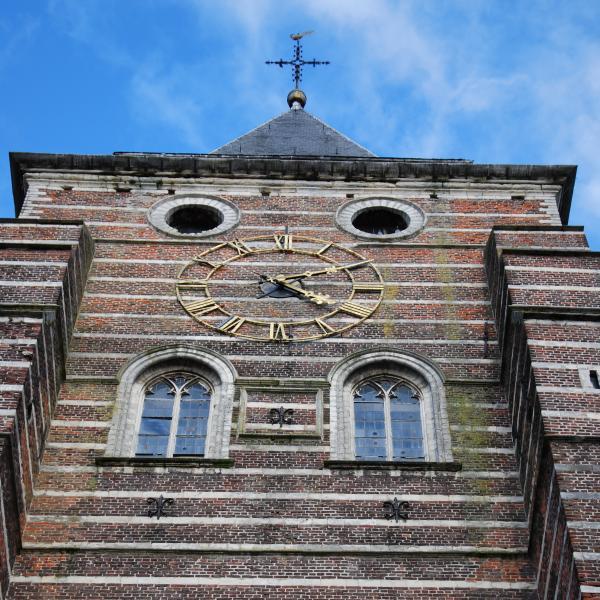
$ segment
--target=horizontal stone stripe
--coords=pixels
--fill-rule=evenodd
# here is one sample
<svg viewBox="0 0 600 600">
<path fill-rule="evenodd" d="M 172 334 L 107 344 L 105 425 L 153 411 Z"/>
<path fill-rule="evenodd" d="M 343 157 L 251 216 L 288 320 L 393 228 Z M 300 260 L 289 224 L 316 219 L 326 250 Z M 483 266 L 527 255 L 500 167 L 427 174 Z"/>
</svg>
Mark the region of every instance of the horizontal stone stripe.
<svg viewBox="0 0 600 600">
<path fill-rule="evenodd" d="M 0 383 L 0 391 L 11 392 L 22 392 L 23 390 L 23 385 L 17 384 L 6 384 Z"/>
<path fill-rule="evenodd" d="M 63 287 L 63 281 L 52 282 L 54 281 L 24 281 L 8 280 L 0 281 L 0 286 L 5 287 Z"/>
<path fill-rule="evenodd" d="M 20 317 L 0 317 L 0 323 L 8 323 L 10 322 L 30 324 L 40 324 L 44 321 L 40 318 L 24 317 L 18 316 Z"/>
<path fill-rule="evenodd" d="M 470 431 L 489 432 L 493 432 L 507 434 L 512 434 L 512 427 L 486 426 L 479 426 L 457 425 L 450 425 L 450 429 L 453 431 Z"/>
<path fill-rule="evenodd" d="M 459 268 L 483 270 L 483 265 L 464 262 L 460 263 L 441 262 L 437 263 L 400 262 L 389 263 L 370 261 L 379 268 L 429 268 L 438 269 Z M 188 258 L 179 260 L 167 259 L 145 259 L 101 258 L 94 258 L 93 263 L 99 263 L 122 264 L 138 264 L 145 265 L 150 264 L 181 265 L 188 264 L 192 259 L 192 255 Z M 272 266 L 281 267 L 281 262 L 259 261 L 244 261 L 244 267 L 255 267 Z M 323 262 L 315 261 L 309 262 L 294 262 L 295 267 L 321 265 Z"/>
<path fill-rule="evenodd" d="M 227 468 L 228 473 L 243 475 L 280 476 L 278 475 L 309 477 L 324 477 L 331 478 L 335 473 L 328 469 L 291 468 L 282 468 L 267 467 L 258 469 L 248 468 Z M 45 473 L 72 474 L 91 473 L 95 474 L 105 469 L 94 466 L 68 465 L 63 464 L 57 465 L 52 465 L 45 463 L 40 466 L 40 471 Z M 489 471 L 465 471 L 456 474 L 455 479 L 486 479 L 501 480 L 518 479 L 519 475 L 516 471 L 507 472 Z M 407 471 L 395 470 L 386 472 L 390 478 L 399 478 L 404 476 Z M 110 467 L 111 472 L 120 473 L 131 473 L 131 467 Z M 208 470 L 213 471 L 204 467 L 186 469 L 186 472 L 203 473 Z M 384 493 L 395 494 L 396 490 L 390 490 Z M 445 494 L 443 498 L 453 496 Z"/>
<path fill-rule="evenodd" d="M 442 283 L 430 282 L 401 282 L 385 281 L 386 287 L 439 287 L 443 288 L 448 287 L 487 289 L 487 283 L 468 283 L 446 282 Z M 116 277 L 106 276 L 90 276 L 87 281 L 102 282 L 100 281 L 113 282 L 122 282 L 131 283 L 133 279 L 137 282 L 148 283 L 168 283 L 175 284 L 177 280 L 173 278 Z M 327 282 L 328 285 L 346 285 L 345 283 L 333 282 Z"/>
<path fill-rule="evenodd" d="M 162 523 L 175 525 L 179 524 L 251 526 L 258 525 L 276 525 L 302 527 L 338 526 L 365 527 L 395 527 L 399 528 L 428 527 L 452 528 L 495 529 L 521 529 L 529 527 L 527 521 L 503 521 L 435 519 L 428 519 L 401 521 L 387 520 L 382 518 L 368 519 L 322 518 L 307 517 L 303 518 L 249 517 L 198 517 L 186 516 L 182 517 L 166 515 L 162 517 Z M 103 523 L 153 525 L 148 516 L 90 515 L 71 515 L 65 516 L 45 514 L 28 514 L 28 522 L 61 523 L 86 523 L 99 524 Z"/>
<path fill-rule="evenodd" d="M 382 579 L 296 578 L 267 578 L 203 577 L 166 577 L 150 576 L 146 577 L 106 576 L 31 576 L 15 575 L 12 581 L 16 583 L 56 584 L 133 585 L 137 586 L 152 585 L 186 586 L 263 587 L 325 587 L 348 588 L 387 588 L 408 589 L 412 588 L 467 589 L 521 590 L 535 590 L 535 584 L 526 582 L 465 581 L 457 580 Z"/>
<path fill-rule="evenodd" d="M 487 306 L 490 304 L 488 300 L 452 300 L 448 301 L 444 300 L 429 299 L 425 300 L 414 300 L 410 299 L 404 300 L 384 300 L 380 304 L 393 305 L 442 305 L 446 306 L 459 305 L 483 305 Z M 167 295 L 149 294 L 101 293 L 86 293 L 85 298 L 131 299 L 145 299 L 169 300 L 178 299 L 175 293 Z M 256 298 L 226 296 L 227 301 L 246 301 L 247 303 L 260 304 Z M 248 281 L 240 281 L 239 283 L 247 287 Z M 235 283 L 229 280 L 228 284 Z M 136 280 L 132 279 L 132 283 Z"/>
<path fill-rule="evenodd" d="M 169 497 L 185 499 L 193 499 L 276 500 L 355 501 L 379 501 L 386 500 L 388 495 L 380 493 L 376 494 L 309 492 L 288 493 L 272 492 L 249 492 L 199 491 L 172 491 L 168 493 Z M 467 494 L 414 494 L 409 493 L 401 495 L 401 499 L 411 502 L 491 503 L 523 503 L 523 496 L 494 495 L 490 496 Z M 63 497 L 128 498 L 146 498 L 150 496 L 158 496 L 165 491 L 153 490 L 140 491 L 132 490 L 65 490 L 35 489 L 34 496 Z"/>
<path fill-rule="evenodd" d="M 556 410 L 542 410 L 542 415 L 548 417 L 554 417 L 565 418 L 578 419 L 600 420 L 600 413 L 596 412 L 570 411 Z"/>
<path fill-rule="evenodd" d="M 272 362 L 288 363 L 293 362 L 321 363 L 325 362 L 330 363 L 335 363 L 339 361 L 340 357 L 326 357 L 280 356 L 270 355 L 267 359 Z M 118 353 L 70 352 L 70 358 L 108 358 L 125 359 L 137 356 L 137 353 Z M 452 358 L 435 358 L 436 362 L 442 363 L 459 364 L 479 364 L 494 365 L 499 363 L 499 359 L 474 359 Z M 229 360 L 237 360 L 249 362 L 264 362 L 266 358 L 265 355 L 246 355 L 228 354 Z M 222 336 L 228 342 L 231 338 Z M 365 343 L 364 339 L 355 341 Z M 213 337 L 212 341 L 219 338 Z M 393 343 L 397 344 L 396 339 Z"/>
<path fill-rule="evenodd" d="M 68 262 L 60 261 L 48 261 L 18 260 L 0 259 L 0 265 L 15 266 L 38 266 L 55 267 L 59 267 L 64 268 L 68 266 Z"/>
<path fill-rule="evenodd" d="M 533 346 L 548 347 L 582 348 L 583 349 L 600 349 L 600 342 L 582 342 L 566 340 L 557 341 L 555 340 L 550 340 L 528 339 L 528 343 Z"/>
<path fill-rule="evenodd" d="M 575 560 L 590 561 L 596 561 L 596 560 L 600 561 L 600 552 L 573 552 L 573 557 L 574 555 Z"/>
<path fill-rule="evenodd" d="M 571 370 L 588 369 L 593 365 L 582 363 L 573 363 L 557 362 L 539 361 L 535 361 L 530 364 L 534 368 L 546 369 L 561 370 Z M 581 388 L 578 388 L 580 392 L 581 392 Z"/>
<path fill-rule="evenodd" d="M 558 463 L 560 464 L 555 464 L 555 470 L 560 473 L 561 472 L 587 472 L 600 473 L 600 464 L 562 464 Z"/>
<path fill-rule="evenodd" d="M 129 318 L 133 319 L 138 318 L 144 319 L 171 320 L 175 319 L 189 321 L 190 317 L 186 314 L 171 314 L 131 313 L 112 312 L 108 313 L 98 313 L 82 311 L 79 314 L 80 317 L 123 318 Z M 485 319 L 393 319 L 394 324 L 453 324 L 476 325 L 483 325 L 489 321 Z M 369 319 L 369 323 L 376 322 L 389 322 L 389 320 L 375 319 Z M 336 343 L 343 341 L 343 338 L 336 338 Z M 340 321 L 349 321 L 352 319 L 340 319 Z M 381 340 L 382 344 L 387 340 Z"/>
<path fill-rule="evenodd" d="M 51 423 L 52 426 L 62 427 L 97 428 L 111 428 L 111 421 L 88 421 L 66 420 L 61 420 L 53 419 Z M 79 402 L 74 404 L 80 404 Z M 98 405 L 95 402 L 94 405 Z"/>
<path fill-rule="evenodd" d="M 89 333 L 75 333 L 72 337 L 84 339 L 146 339 L 150 338 L 155 339 L 184 340 L 210 340 L 221 339 L 232 340 L 227 336 L 202 336 L 167 334 L 157 334 L 153 333 L 143 334 L 118 334 L 106 332 L 94 333 Z M 380 345 L 385 343 L 396 344 L 399 342 L 406 344 L 438 345 L 479 346 L 484 346 L 485 342 L 481 340 L 428 339 L 415 339 L 395 337 L 393 341 L 385 340 L 381 340 Z M 363 337 L 359 340 L 347 338 L 343 339 L 336 339 L 335 342 L 350 343 L 364 342 L 366 338 Z M 497 346 L 497 341 L 487 341 L 489 347 Z M 389 322 L 383 320 L 371 319 L 368 322 Z M 189 316 L 184 318 L 189 320 Z"/>
<path fill-rule="evenodd" d="M 583 291 L 600 292 L 600 287 L 596 286 L 592 287 L 586 286 L 571 285 L 533 284 L 509 284 L 508 286 L 509 290 L 530 290 L 553 291 L 568 291 L 579 292 Z"/>
<path fill-rule="evenodd" d="M 600 492 L 561 492 L 561 498 L 564 500 L 600 500 Z"/>
<path fill-rule="evenodd" d="M 344 553 L 407 554 L 434 554 L 515 555 L 521 555 L 527 553 L 527 546 L 509 548 L 497 547 L 485 547 L 469 545 L 433 545 L 429 546 L 413 545 L 396 545 L 392 546 L 373 544 L 343 544 L 337 545 L 315 544 L 230 544 L 190 543 L 182 542 L 175 545 L 170 543 L 156 542 L 151 543 L 141 542 L 116 542 L 112 543 L 92 542 L 53 542 L 45 543 L 25 541 L 23 545 L 24 550 L 57 548 L 66 549 L 101 550 L 154 550 L 183 552 L 187 551 L 196 552 L 304 552 L 328 554 Z"/>
<path fill-rule="evenodd" d="M 79 204 L 75 205 L 63 204 L 55 204 L 39 202 L 33 202 L 32 206 L 36 208 L 48 208 L 63 211 L 74 211 L 78 213 L 83 210 L 112 213 L 127 212 L 139 213 L 145 215 L 149 209 L 148 207 L 115 206 L 110 204 L 102 205 L 91 205 Z M 545 217 L 547 212 L 543 211 L 531 213 L 515 212 L 465 212 L 447 211 L 441 212 L 427 212 L 427 216 L 472 217 L 500 217 L 533 218 Z M 309 213 L 305 211 L 294 210 L 272 209 L 267 210 L 269 215 L 281 215 L 306 216 L 308 213 L 311 216 L 329 216 L 332 220 L 336 217 L 334 209 L 327 211 L 318 211 L 311 208 Z M 244 215 L 255 215 L 264 217 L 265 211 L 249 209 L 243 209 Z"/>
<path fill-rule="evenodd" d="M 32 245 L 55 246 L 64 248 L 68 246 L 75 247 L 79 245 L 77 241 L 72 241 L 67 239 L 63 240 L 39 239 L 22 239 L 4 238 L 0 238 L 0 243 L 3 244 L 26 246 Z M 2 227 L 3 227 L 7 224 L 3 222 Z"/>
<path fill-rule="evenodd" d="M 600 270 L 592 268 L 588 269 L 583 268 L 565 267 L 538 266 L 520 265 L 506 265 L 504 270 L 511 271 L 545 272 L 558 273 L 573 273 L 596 274 L 600 274 Z"/>
<path fill-rule="evenodd" d="M 582 585 L 580 587 L 580 592 L 585 593 L 600 594 L 600 586 Z"/>
<path fill-rule="evenodd" d="M 57 406 L 81 406 L 94 407 L 111 406 L 115 403 L 113 401 L 95 400 L 58 400 L 56 403 Z"/>
<path fill-rule="evenodd" d="M 100 443 L 78 442 L 46 442 L 46 448 L 68 448 L 91 449 L 103 450 L 106 448 L 106 444 Z"/>
<path fill-rule="evenodd" d="M 567 520 L 568 527 L 574 529 L 585 529 L 600 530 L 600 522 L 582 521 L 577 521 Z"/>
<path fill-rule="evenodd" d="M 30 367 L 31 363 L 28 361 L 16 361 L 0 360 L 0 367 L 16 368 L 20 368 L 27 369 Z"/>
<path fill-rule="evenodd" d="M 592 388 L 573 387 L 543 386 L 537 386 L 536 388 L 539 393 L 560 394 L 600 394 L 600 390 Z"/>
</svg>

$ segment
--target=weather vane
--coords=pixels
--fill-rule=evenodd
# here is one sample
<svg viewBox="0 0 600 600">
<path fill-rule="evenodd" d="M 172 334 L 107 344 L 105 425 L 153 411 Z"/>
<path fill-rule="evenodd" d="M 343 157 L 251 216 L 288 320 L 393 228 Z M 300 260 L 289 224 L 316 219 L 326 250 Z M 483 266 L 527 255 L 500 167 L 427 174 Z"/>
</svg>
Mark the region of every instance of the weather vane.
<svg viewBox="0 0 600 600">
<path fill-rule="evenodd" d="M 300 89 L 300 83 L 302 80 L 302 68 L 306 65 L 310 65 L 314 67 L 321 65 L 328 65 L 331 61 L 318 61 L 314 59 L 309 61 L 303 59 L 302 54 L 302 47 L 300 40 L 304 37 L 313 33 L 313 31 L 306 31 L 301 33 L 290 34 L 290 38 L 295 42 L 293 59 L 285 61 L 282 59 L 275 61 L 265 61 L 269 65 L 274 64 L 282 68 L 287 65 L 292 66 L 292 70 L 295 87 L 288 95 L 288 103 L 291 108 L 294 102 L 299 102 L 302 107 L 306 104 L 306 95 Z"/>
</svg>

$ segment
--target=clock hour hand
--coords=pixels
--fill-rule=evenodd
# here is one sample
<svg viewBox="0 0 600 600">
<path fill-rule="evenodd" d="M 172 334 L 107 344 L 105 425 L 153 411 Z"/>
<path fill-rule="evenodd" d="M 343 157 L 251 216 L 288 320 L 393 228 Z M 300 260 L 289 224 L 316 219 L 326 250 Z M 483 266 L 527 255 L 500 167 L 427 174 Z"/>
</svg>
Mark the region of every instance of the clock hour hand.
<svg viewBox="0 0 600 600">
<path fill-rule="evenodd" d="M 300 296 L 302 296 L 319 305 L 326 304 L 334 304 L 337 302 L 331 300 L 329 296 L 313 292 L 300 287 L 286 281 L 281 281 L 279 277 L 265 277 L 264 279 L 268 282 L 290 290 Z"/>
<path fill-rule="evenodd" d="M 369 264 L 371 260 L 365 260 L 345 265 L 339 265 L 323 269 L 287 275 L 279 275 L 274 278 L 276 282 L 283 282 L 291 280 L 297 280 L 323 274 L 332 273 L 342 270 L 357 268 L 357 267 Z"/>
</svg>

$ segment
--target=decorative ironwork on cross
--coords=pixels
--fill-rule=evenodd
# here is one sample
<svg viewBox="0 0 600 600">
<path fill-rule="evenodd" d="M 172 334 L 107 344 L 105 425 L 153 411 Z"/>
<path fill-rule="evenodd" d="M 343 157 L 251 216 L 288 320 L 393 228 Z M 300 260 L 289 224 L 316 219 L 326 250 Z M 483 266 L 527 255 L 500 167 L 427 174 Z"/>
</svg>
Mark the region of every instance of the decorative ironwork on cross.
<svg viewBox="0 0 600 600">
<path fill-rule="evenodd" d="M 321 65 L 326 65 L 330 64 L 330 61 L 318 61 L 314 59 L 308 61 L 303 59 L 302 53 L 303 49 L 300 40 L 304 37 L 313 33 L 313 30 L 295 34 L 290 34 L 290 38 L 295 41 L 294 50 L 294 54 L 292 60 L 286 60 L 280 59 L 276 61 L 265 61 L 269 65 L 273 64 L 282 68 L 288 65 L 292 66 L 293 79 L 295 84 L 295 89 L 300 89 L 300 83 L 302 80 L 302 68 L 306 65 L 310 65 L 314 67 Z"/>
</svg>

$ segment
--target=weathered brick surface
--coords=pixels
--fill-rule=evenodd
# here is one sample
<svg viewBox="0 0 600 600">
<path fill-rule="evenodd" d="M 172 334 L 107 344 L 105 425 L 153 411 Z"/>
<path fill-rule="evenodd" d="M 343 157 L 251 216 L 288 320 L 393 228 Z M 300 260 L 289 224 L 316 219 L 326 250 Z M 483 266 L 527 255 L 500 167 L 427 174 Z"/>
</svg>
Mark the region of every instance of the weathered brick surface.
<svg viewBox="0 0 600 600">
<path fill-rule="evenodd" d="M 526 250 L 502 252 L 499 246 L 502 234 L 496 231 L 488 244 L 487 269 L 498 330 L 503 332 L 500 342 L 504 386 L 512 415 L 526 506 L 532 518 L 532 548 L 534 562 L 538 567 L 537 583 L 540 597 L 566 597 L 580 592 L 584 598 L 593 597 L 600 581 L 598 574 L 598 528 L 600 521 L 597 492 L 600 488 L 597 467 L 600 456 L 599 395 L 589 380 L 588 369 L 597 367 L 600 356 L 597 349 L 599 328 L 597 308 L 600 296 L 599 259 L 596 253 L 571 252 L 561 249 L 536 253 Z"/>
<path fill-rule="evenodd" d="M 335 212 L 350 196 L 380 196 L 382 181 L 341 190 L 298 181 L 291 187 L 264 197 L 241 171 L 239 179 L 213 179 L 194 183 L 240 207 L 240 225 L 217 239 L 173 240 L 149 226 L 146 209 L 167 196 L 167 189 L 140 175 L 144 187 L 119 192 L 109 175 L 91 175 L 80 186 L 75 175 L 63 191 L 57 175 L 31 175 L 23 213 L 54 221 L 84 220 L 96 245 L 89 278 L 64 278 L 70 268 L 51 264 L 71 261 L 74 249 L 34 245 L 60 240 L 80 243 L 76 226 L 25 222 L 7 227 L 3 240 L 33 240 L 27 247 L 7 247 L 15 260 L 35 262 L 42 251 L 44 265 L 0 265 L 0 277 L 26 282 L 63 281 L 63 287 L 6 289 L 7 301 L 64 303 L 62 322 L 69 346 L 65 373 L 52 374 L 59 398 L 46 398 L 46 426 L 37 433 L 41 444 L 46 443 L 41 470 L 35 469 L 23 549 L 14 566 L 9 598 L 328 598 L 535 598 L 535 581 L 543 579 L 542 596 L 575 597 L 581 573 L 593 573 L 593 565 L 570 565 L 556 539 L 564 537 L 566 517 L 577 520 L 588 505 L 541 505 L 539 487 L 543 441 L 542 410 L 564 410 L 559 397 L 546 392 L 542 402 L 515 402 L 514 367 L 507 367 L 506 349 L 514 334 L 505 325 L 507 300 L 496 301 L 506 284 L 589 286 L 588 272 L 598 268 L 594 256 L 510 256 L 510 282 L 497 283 L 484 248 L 493 226 L 500 246 L 585 250 L 587 244 L 581 230 L 560 227 L 554 203 L 557 191 L 541 194 L 538 182 L 475 184 L 436 198 L 401 183 L 388 189 L 420 207 L 428 217 L 423 230 L 398 244 L 362 243 L 335 225 Z M 323 391 L 323 436 L 311 438 L 280 432 L 253 437 L 239 437 L 239 388 L 234 408 L 230 452 L 234 467 L 180 467 L 102 466 L 95 461 L 104 455 L 113 414 L 119 370 L 141 352 L 175 343 L 209 348 L 230 359 L 242 380 L 317 384 Z M 177 301 L 173 284 L 183 264 L 218 241 L 269 234 L 287 227 L 295 234 L 331 240 L 369 256 L 379 267 L 387 284 L 384 301 L 373 318 L 339 336 L 305 344 L 258 343 L 221 334 L 189 319 Z M 452 451 L 463 471 L 396 471 L 329 468 L 331 425 L 327 375 L 348 354 L 378 346 L 400 349 L 429 358 L 444 372 Z M 595 342 L 590 332 L 563 330 L 528 337 L 555 340 L 564 335 L 567 348 L 534 347 L 528 361 L 597 361 L 598 350 L 567 347 L 574 340 Z M 561 290 L 516 288 L 510 302 L 560 306 Z M 315 394 L 299 392 L 294 399 L 296 424 L 317 427 Z M 409 521 L 397 525 L 383 519 L 382 502 L 396 497 L 410 500 Z M 537 384 L 549 371 L 545 385 L 580 386 L 578 370 L 559 369 L 559 376 L 533 362 Z M 175 496 L 172 516 L 154 520 L 147 518 L 147 497 Z M 254 393 L 244 423 L 257 426 L 265 421 L 268 394 Z M 593 291 L 570 294 L 570 306 L 596 306 Z M 585 406 L 589 391 L 568 390 L 571 406 Z M 547 545 L 538 549 L 530 536 L 529 520 Z M 548 480 L 562 483 L 571 473 L 556 474 L 547 466 Z M 549 530 L 543 517 L 548 511 L 561 528 Z M 594 543 L 585 530 L 577 530 L 581 545 Z M 15 366 L 7 368 L 5 377 L 24 377 Z M 190 181 L 181 179 L 172 185 L 182 194 Z M 585 427 L 574 414 L 567 427 Z M 561 420 L 557 418 L 555 435 L 563 435 Z M 161 553 L 152 552 L 153 544 L 166 544 Z M 5 356 L 20 360 L 12 346 Z M 539 574 L 537 556 L 545 557 Z M 34 379 L 30 395 L 41 386 Z M 571 443 L 560 450 L 574 452 Z"/>
</svg>

